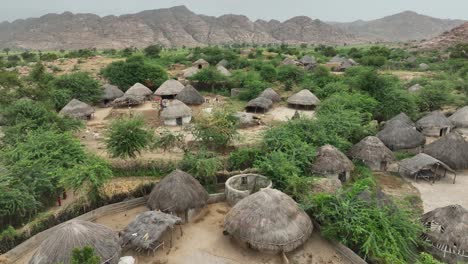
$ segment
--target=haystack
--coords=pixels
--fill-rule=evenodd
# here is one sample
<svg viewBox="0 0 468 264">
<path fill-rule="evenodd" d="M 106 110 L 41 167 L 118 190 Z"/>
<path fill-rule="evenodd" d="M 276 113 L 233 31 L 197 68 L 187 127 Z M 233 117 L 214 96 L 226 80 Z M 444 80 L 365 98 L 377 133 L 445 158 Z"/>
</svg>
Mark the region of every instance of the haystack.
<svg viewBox="0 0 468 264">
<path fill-rule="evenodd" d="M 208 67 L 210 65 L 207 61 L 203 59 L 200 59 L 196 61 L 191 65 L 197 69 L 202 69 Z"/>
<path fill-rule="evenodd" d="M 112 106 L 117 107 L 126 107 L 138 105 L 143 104 L 145 100 L 145 98 L 146 97 L 142 96 L 125 95 L 121 97 L 114 100 L 111 104 Z"/>
<path fill-rule="evenodd" d="M 102 225 L 85 221 L 77 220 L 72 220 L 59 225 L 53 228 L 54 230 L 41 244 L 29 262 L 29 264 L 41 264 L 60 263 L 67 264 L 71 263 L 71 257 L 73 249 L 88 246 L 92 247 L 97 255 L 100 257 L 100 263 L 118 264 L 121 250 L 118 235 L 112 230 Z"/>
<path fill-rule="evenodd" d="M 259 97 L 263 97 L 269 99 L 273 102 L 277 102 L 281 101 L 281 97 L 280 96 L 276 91 L 271 88 L 266 88 L 259 96 Z"/>
<path fill-rule="evenodd" d="M 216 68 L 221 74 L 227 77 L 231 76 L 231 74 L 229 70 L 228 70 L 223 66 L 218 65 Z"/>
<path fill-rule="evenodd" d="M 285 194 L 275 189 L 264 189 L 241 200 L 235 205 L 225 217 L 224 226 L 224 235 L 230 235 L 240 242 L 245 243 L 251 248 L 261 251 L 276 253 L 290 252 L 304 243 L 310 236 L 313 230 L 313 226 L 310 218 L 297 204 L 294 200 Z"/>
<path fill-rule="evenodd" d="M 353 159 L 362 161 L 364 163 L 374 171 L 385 171 L 389 163 L 395 160 L 394 155 L 391 150 L 387 148 L 384 144 L 379 138 L 372 136 L 368 136 L 352 147 L 347 155 Z"/>
<path fill-rule="evenodd" d="M 91 119 L 95 111 L 94 108 L 87 104 L 76 99 L 73 99 L 58 113 L 65 116 L 68 116 L 74 118 L 87 120 Z"/>
<path fill-rule="evenodd" d="M 425 116 L 416 122 L 417 129 L 427 136 L 441 137 L 451 132 L 452 127 L 452 123 L 442 112 L 438 111 L 434 111 Z"/>
<path fill-rule="evenodd" d="M 108 84 L 107 84 L 103 86 L 103 92 L 101 98 L 101 102 L 105 105 L 109 104 L 109 103 L 118 98 L 122 97 L 124 94 L 124 92 L 122 91 L 116 86 Z"/>
<path fill-rule="evenodd" d="M 262 97 L 258 97 L 248 102 L 246 107 L 246 111 L 249 112 L 260 113 L 264 113 L 268 111 L 271 107 L 273 104 L 273 103 L 270 99 Z"/>
<path fill-rule="evenodd" d="M 449 117 L 450 122 L 451 121 L 455 128 L 468 128 L 468 106 L 465 106 L 465 107 L 458 109 L 454 114 Z"/>
<path fill-rule="evenodd" d="M 200 209 L 206 206 L 209 196 L 207 192 L 199 182 L 194 177 L 187 173 L 177 169 L 162 179 L 154 188 L 149 196 L 147 204 L 150 209 L 155 210 L 160 210 L 167 213 L 172 213 L 183 218 L 186 223 L 189 219 L 189 211 Z"/>
<path fill-rule="evenodd" d="M 200 105 L 204 103 L 205 99 L 192 85 L 188 85 L 174 98 L 188 105 Z"/>
<path fill-rule="evenodd" d="M 165 234 L 173 229 L 175 225 L 181 224 L 181 220 L 179 217 L 158 211 L 148 211 L 140 214 L 121 232 L 122 244 L 122 248 L 133 249 L 137 251 L 144 250 L 153 251 L 160 247 L 163 244 L 165 244 L 164 237 Z M 172 232 L 170 242 L 172 247 Z"/>
<path fill-rule="evenodd" d="M 320 104 L 320 101 L 313 93 L 306 89 L 304 89 L 288 98 L 287 102 L 290 107 L 295 108 L 301 108 L 312 109 L 316 107 L 316 106 Z"/>
<path fill-rule="evenodd" d="M 350 176 L 350 173 L 354 168 L 352 161 L 348 159 L 348 157 L 335 147 L 331 145 L 327 145 L 320 147 L 317 151 L 317 155 L 314 162 L 311 167 L 312 173 L 322 175 L 334 179 L 339 179 L 342 183 L 348 180 Z"/>
<path fill-rule="evenodd" d="M 131 87 L 126 91 L 124 95 L 131 96 L 143 97 L 147 99 L 149 99 L 153 94 L 153 92 L 147 87 L 140 83 L 137 83 Z"/>
<path fill-rule="evenodd" d="M 396 121 L 400 121 L 409 125 L 413 127 L 415 127 L 415 123 L 411 120 L 411 118 L 404 113 L 403 112 L 386 121 L 384 127 L 391 124 Z"/>
<path fill-rule="evenodd" d="M 408 177 L 413 177 L 416 179 L 420 177 L 429 178 L 435 179 L 436 177 L 440 177 L 445 176 L 447 171 L 453 173 L 455 173 L 449 166 L 442 162 L 424 153 L 420 153 L 415 156 L 401 161 L 400 160 L 399 167 L 399 171 L 400 175 Z"/>
<path fill-rule="evenodd" d="M 192 116 L 192 110 L 186 105 L 182 102 L 178 100 L 173 100 L 162 110 L 161 115 L 161 116 L 164 120 L 164 124 L 168 126 L 173 126 L 182 125 L 190 123 Z"/>
<path fill-rule="evenodd" d="M 426 146 L 423 152 L 443 162 L 449 166 L 453 169 L 457 170 L 468 169 L 468 142 L 464 140 L 462 136 L 456 132 L 454 132 L 446 135 L 434 142 Z"/>
<path fill-rule="evenodd" d="M 425 136 L 413 127 L 403 122 L 403 121 L 396 120 L 386 125 L 383 130 L 377 133 L 377 137 L 391 150 L 395 151 L 400 150 L 407 150 L 418 149 L 425 144 L 426 140 Z"/>
<path fill-rule="evenodd" d="M 176 80 L 172 79 L 166 81 L 156 90 L 154 94 L 163 98 L 164 99 L 172 99 L 185 88 L 183 84 Z"/>
<path fill-rule="evenodd" d="M 449 206 L 438 208 L 423 215 L 421 220 L 426 229 L 423 238 L 432 245 L 430 252 L 445 262 L 452 264 L 461 263 L 466 263 L 468 260 L 468 210 L 459 205 L 449 205 Z"/>
</svg>

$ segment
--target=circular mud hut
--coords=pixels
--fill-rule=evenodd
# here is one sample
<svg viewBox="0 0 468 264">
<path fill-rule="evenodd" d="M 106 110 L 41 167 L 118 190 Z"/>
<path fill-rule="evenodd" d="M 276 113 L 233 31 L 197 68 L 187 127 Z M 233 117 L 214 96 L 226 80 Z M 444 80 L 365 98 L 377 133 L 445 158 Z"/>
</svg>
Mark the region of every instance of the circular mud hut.
<svg viewBox="0 0 468 264">
<path fill-rule="evenodd" d="M 140 83 L 136 83 L 125 92 L 124 96 L 142 97 L 146 99 L 147 100 L 151 99 L 153 92 L 147 87 Z"/>
<path fill-rule="evenodd" d="M 192 116 L 192 112 L 190 108 L 182 102 L 178 100 L 174 100 L 168 104 L 161 112 L 161 116 L 164 120 L 164 124 L 167 126 L 179 126 L 187 124 L 189 124 L 191 120 Z"/>
<path fill-rule="evenodd" d="M 241 174 L 229 178 L 225 184 L 225 193 L 227 202 L 232 206 L 244 198 L 252 194 L 262 190 L 266 188 L 272 188 L 272 182 L 266 177 L 261 175 L 255 174 Z"/>
<path fill-rule="evenodd" d="M 147 204 L 151 210 L 159 210 L 168 213 L 174 214 L 182 218 L 185 222 L 189 221 L 191 215 L 195 214 L 206 206 L 209 195 L 202 185 L 191 175 L 183 171 L 177 169 L 162 179 L 153 189 L 148 199 Z"/>
<path fill-rule="evenodd" d="M 434 111 L 423 117 L 415 123 L 418 130 L 422 133 L 427 136 L 437 137 L 441 137 L 451 132 L 452 127 L 452 123 L 442 112 L 438 111 Z"/>
<path fill-rule="evenodd" d="M 299 61 L 299 63 L 303 66 L 313 66 L 317 65 L 317 61 L 316 61 L 315 57 L 308 55 L 304 55 Z"/>
<path fill-rule="evenodd" d="M 185 88 L 183 84 L 176 80 L 170 79 L 166 81 L 155 91 L 154 95 L 159 96 L 164 99 L 174 99 L 175 96 L 181 92 Z"/>
<path fill-rule="evenodd" d="M 216 68 L 218 71 L 219 72 L 224 76 L 228 77 L 232 75 L 231 74 L 229 70 L 228 70 L 223 66 L 218 65 L 217 67 L 216 65 Z"/>
<path fill-rule="evenodd" d="M 95 111 L 95 109 L 89 105 L 76 99 L 72 99 L 59 113 L 59 114 L 70 117 L 84 120 L 88 120 L 92 119 L 92 117 Z"/>
<path fill-rule="evenodd" d="M 100 263 L 118 264 L 121 250 L 118 235 L 112 230 L 102 225 L 85 221 L 77 220 L 72 220 L 54 227 L 54 232 L 43 241 L 29 262 L 29 264 L 41 264 L 60 263 L 67 264 L 71 263 L 72 251 L 76 248 L 82 248 L 86 246 L 92 247 L 94 251 L 100 258 Z"/>
<path fill-rule="evenodd" d="M 350 172 L 354 169 L 354 165 L 348 157 L 335 147 L 331 145 L 326 145 L 321 147 L 317 150 L 317 154 L 314 162 L 311 167 L 311 172 L 315 174 L 321 175 L 327 177 L 327 178 L 338 179 L 342 182 L 346 182 L 350 177 Z"/>
<path fill-rule="evenodd" d="M 111 103 L 116 99 L 122 97 L 124 94 L 124 92 L 122 91 L 116 86 L 108 84 L 106 84 L 102 87 L 103 91 L 103 92 L 100 100 L 102 105 L 107 106 Z"/>
<path fill-rule="evenodd" d="M 453 169 L 458 170 L 468 169 L 468 143 L 461 135 L 456 132 L 448 134 L 426 146 L 425 147 L 423 152 L 443 162 Z"/>
<path fill-rule="evenodd" d="M 454 114 L 449 117 L 449 119 L 452 123 L 455 128 L 468 128 L 468 105 L 457 110 Z"/>
<path fill-rule="evenodd" d="M 145 98 L 146 97 L 142 96 L 125 95 L 121 97 L 114 100 L 111 104 L 112 106 L 117 107 L 129 107 L 143 104 L 145 102 Z"/>
<path fill-rule="evenodd" d="M 302 109 L 311 110 L 315 109 L 316 106 L 320 104 L 320 101 L 313 93 L 306 89 L 304 89 L 288 98 L 287 102 L 290 107 L 296 109 Z"/>
<path fill-rule="evenodd" d="M 449 206 L 438 208 L 432 211 L 426 213 L 422 216 L 421 220 L 426 229 L 426 230 L 422 237 L 433 246 L 430 247 L 430 253 L 447 263 L 453 264 L 460 263 L 464 263 L 468 262 L 468 210 L 459 205 L 449 205 Z"/>
<path fill-rule="evenodd" d="M 281 101 L 281 97 L 280 96 L 275 90 L 271 88 L 266 88 L 259 96 L 259 97 L 263 97 L 268 99 L 272 101 L 273 102 L 279 102 Z"/>
<path fill-rule="evenodd" d="M 353 159 L 362 161 L 365 164 L 373 171 L 386 171 L 389 163 L 395 160 L 393 152 L 385 146 L 385 145 L 379 138 L 372 136 L 368 136 L 352 147 L 347 155 Z"/>
<path fill-rule="evenodd" d="M 306 242 L 312 233 L 313 229 L 313 225 L 311 220 L 307 214 L 303 211 L 291 197 L 275 189 L 264 189 L 241 200 L 235 205 L 225 217 L 224 226 L 224 234 L 229 235 L 239 242 L 244 243 L 249 247 L 258 250 L 273 253 L 283 253 L 292 251 Z"/>
<path fill-rule="evenodd" d="M 205 99 L 192 85 L 188 85 L 174 98 L 188 105 L 200 105 L 204 103 Z"/>
<path fill-rule="evenodd" d="M 411 126 L 398 120 L 395 120 L 389 124 L 384 127 L 384 129 L 377 133 L 377 137 L 392 151 L 405 150 L 412 151 L 416 153 L 420 153 L 420 147 L 424 145 L 426 141 L 426 139 L 424 135 Z"/>
<path fill-rule="evenodd" d="M 247 112 L 260 113 L 265 113 L 272 107 L 273 103 L 270 99 L 262 97 L 258 97 L 254 99 L 249 101 L 246 106 L 246 108 L 245 108 Z"/>
<path fill-rule="evenodd" d="M 205 60 L 204 59 L 200 59 L 198 60 L 194 62 L 193 62 L 192 66 L 199 70 L 209 67 L 210 64 Z"/>
</svg>

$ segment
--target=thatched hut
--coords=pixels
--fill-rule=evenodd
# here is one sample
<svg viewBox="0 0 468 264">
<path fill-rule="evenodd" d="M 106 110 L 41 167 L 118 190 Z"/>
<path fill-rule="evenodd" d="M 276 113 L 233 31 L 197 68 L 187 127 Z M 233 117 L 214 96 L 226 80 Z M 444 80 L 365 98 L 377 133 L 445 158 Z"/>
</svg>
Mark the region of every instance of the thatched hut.
<svg viewBox="0 0 468 264">
<path fill-rule="evenodd" d="M 224 226 L 224 234 L 232 236 L 235 239 L 253 249 L 274 253 L 283 253 L 292 251 L 307 241 L 313 230 L 313 226 L 310 218 L 297 204 L 291 197 L 275 189 L 264 189 L 241 200 L 235 205 L 225 217 Z"/>
<path fill-rule="evenodd" d="M 317 63 L 316 59 L 315 58 L 315 57 L 307 55 L 303 56 L 299 61 L 299 63 L 303 66 L 315 66 Z"/>
<path fill-rule="evenodd" d="M 178 81 L 173 79 L 170 79 L 166 81 L 155 91 L 154 95 L 159 96 L 164 99 L 172 99 L 185 88 L 183 84 Z"/>
<path fill-rule="evenodd" d="M 242 129 L 256 126 L 260 125 L 261 122 L 260 121 L 255 115 L 251 113 L 241 112 L 237 112 L 233 115 L 238 121 L 238 127 Z"/>
<path fill-rule="evenodd" d="M 114 100 L 111 104 L 112 106 L 117 107 L 127 107 L 139 105 L 144 103 L 145 102 L 145 98 L 146 97 L 142 96 L 125 95 L 121 97 Z"/>
<path fill-rule="evenodd" d="M 147 204 L 151 210 L 160 210 L 166 213 L 172 213 L 182 218 L 187 223 L 189 219 L 189 213 L 199 210 L 206 206 L 209 196 L 207 192 L 203 187 L 193 176 L 183 171 L 177 169 L 162 179 L 153 189 L 148 199 Z"/>
<path fill-rule="evenodd" d="M 221 66 L 225 68 L 227 68 L 229 64 L 229 63 L 226 59 L 222 59 L 222 60 L 218 62 L 216 66 Z"/>
<path fill-rule="evenodd" d="M 265 113 L 266 112 L 270 109 L 273 104 L 273 103 L 270 99 L 262 97 L 258 97 L 254 99 L 249 101 L 246 106 L 246 108 L 245 108 L 247 112 L 261 113 Z"/>
<path fill-rule="evenodd" d="M 189 124 L 192 118 L 192 110 L 186 105 L 182 102 L 178 100 L 174 100 L 170 102 L 169 102 L 167 106 L 162 110 L 161 115 L 161 116 L 164 120 L 164 124 L 168 126 L 176 126 L 180 125 Z"/>
<path fill-rule="evenodd" d="M 384 127 L 393 123 L 393 122 L 400 121 L 404 123 L 413 127 L 415 127 L 415 123 L 411 120 L 411 118 L 404 113 L 403 112 L 399 114 L 390 119 L 385 122 Z"/>
<path fill-rule="evenodd" d="M 184 79 L 185 78 L 189 78 L 193 76 L 197 73 L 198 73 L 199 69 L 196 67 L 190 67 L 182 71 L 183 74 Z"/>
<path fill-rule="evenodd" d="M 468 210 L 459 205 L 449 205 L 449 206 L 438 208 L 424 214 L 421 219 L 423 224 L 426 228 L 423 238 L 432 245 L 429 252 L 436 256 L 440 259 L 449 264 L 464 263 L 468 262 Z"/>
<path fill-rule="evenodd" d="M 306 89 L 304 89 L 288 98 L 287 102 L 289 106 L 295 109 L 313 109 L 318 105 L 320 104 L 320 101 L 313 93 Z"/>
<path fill-rule="evenodd" d="M 139 214 L 120 234 L 122 241 L 122 248 L 132 249 L 138 251 L 142 250 L 149 251 L 155 251 L 162 245 L 166 244 L 165 235 L 170 231 L 170 244 L 172 247 L 172 232 L 175 225 L 179 225 L 182 221 L 179 217 L 158 211 L 149 211 Z"/>
<path fill-rule="evenodd" d="M 453 169 L 457 170 L 468 169 L 468 143 L 461 135 L 456 132 L 452 132 L 444 136 L 428 145 L 424 149 L 424 153 L 425 153 L 443 162 L 449 166 Z"/>
<path fill-rule="evenodd" d="M 317 150 L 317 154 L 314 162 L 311 167 L 311 172 L 315 174 L 321 175 L 327 177 L 327 178 L 338 179 L 342 182 L 346 182 L 350 178 L 350 174 L 354 167 L 353 163 L 348 157 L 335 147 L 331 145 L 326 145 L 321 147 Z"/>
<path fill-rule="evenodd" d="M 231 76 L 231 74 L 229 70 L 228 70 L 223 66 L 218 65 L 216 68 L 222 75 L 227 77 Z"/>
<path fill-rule="evenodd" d="M 269 99 L 273 102 L 279 102 L 281 101 L 281 97 L 280 96 L 276 91 L 271 88 L 266 88 L 259 96 L 259 97 L 263 97 Z"/>
<path fill-rule="evenodd" d="M 354 61 L 351 61 L 344 57 L 339 56 L 341 55 L 336 55 L 336 56 L 329 60 L 329 61 L 325 66 L 329 68 L 333 71 L 342 72 L 356 64 L 355 63 Z"/>
<path fill-rule="evenodd" d="M 86 120 L 90 120 L 95 111 L 94 108 L 87 104 L 76 99 L 72 99 L 65 107 L 63 107 L 59 114 L 70 117 L 80 119 Z"/>
<path fill-rule="evenodd" d="M 452 127 L 452 123 L 442 112 L 438 111 L 434 111 L 423 117 L 415 123 L 418 130 L 422 132 L 425 136 L 441 137 L 451 132 Z"/>
<path fill-rule="evenodd" d="M 352 147 L 348 153 L 348 156 L 355 160 L 359 160 L 375 171 L 386 171 L 389 163 L 395 160 L 394 155 L 391 150 L 387 148 L 383 142 L 379 138 L 372 136 L 368 136 Z"/>
<path fill-rule="evenodd" d="M 67 264 L 71 263 L 71 258 L 73 249 L 88 246 L 92 247 L 99 258 L 100 256 L 100 263 L 118 264 L 121 250 L 118 235 L 112 230 L 102 225 L 85 221 L 77 220 L 72 220 L 54 227 L 54 231 L 42 242 L 29 262 L 29 264 L 41 264 L 60 263 Z"/>
<path fill-rule="evenodd" d="M 457 110 L 454 114 L 449 117 L 449 119 L 452 123 L 455 128 L 468 128 L 468 105 Z"/>
<path fill-rule="evenodd" d="M 103 92 L 101 98 L 101 103 L 106 106 L 113 101 L 118 98 L 122 97 L 124 94 L 124 92 L 122 91 L 116 86 L 108 84 L 105 84 L 102 88 Z"/>
<path fill-rule="evenodd" d="M 413 150 L 418 153 L 420 152 L 420 147 L 424 145 L 426 141 L 426 137 L 421 133 L 411 126 L 402 121 L 396 120 L 389 124 L 385 125 L 384 129 L 378 132 L 376 136 L 392 151 L 403 150 Z"/>
<path fill-rule="evenodd" d="M 415 93 L 419 91 L 423 88 L 420 84 L 416 84 L 412 85 L 412 86 L 408 88 L 408 91 L 411 93 Z"/>
<path fill-rule="evenodd" d="M 294 65 L 294 66 L 298 65 L 298 62 L 297 61 L 293 59 L 288 57 L 289 58 L 285 58 L 281 63 L 281 65 Z"/>
<path fill-rule="evenodd" d="M 181 92 L 179 92 L 175 98 L 176 99 L 188 105 L 200 105 L 204 103 L 205 102 L 205 98 L 191 85 L 187 85 Z"/>
<path fill-rule="evenodd" d="M 203 69 L 207 67 L 209 67 L 210 64 L 205 60 L 204 59 L 200 59 L 196 61 L 191 65 L 197 69 Z"/>
<path fill-rule="evenodd" d="M 446 176 L 446 173 L 449 172 L 455 174 L 455 173 L 449 166 L 442 162 L 424 153 L 420 153 L 415 156 L 410 158 L 405 159 L 399 162 L 399 168 L 398 170 L 401 176 L 411 177 L 415 179 L 422 178 L 435 180 L 436 178 L 440 178 Z"/>
<path fill-rule="evenodd" d="M 124 95 L 129 96 L 144 97 L 145 99 L 149 99 L 152 97 L 153 93 L 149 88 L 140 83 L 137 83 L 131 87 L 126 91 Z"/>
</svg>

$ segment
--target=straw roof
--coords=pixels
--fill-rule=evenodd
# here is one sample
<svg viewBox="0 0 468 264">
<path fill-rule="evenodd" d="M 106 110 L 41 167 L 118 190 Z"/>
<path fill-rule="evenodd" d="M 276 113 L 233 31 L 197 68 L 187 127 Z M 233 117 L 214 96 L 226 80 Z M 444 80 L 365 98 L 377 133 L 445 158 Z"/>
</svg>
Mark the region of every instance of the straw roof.
<svg viewBox="0 0 468 264">
<path fill-rule="evenodd" d="M 433 252 L 443 258 L 450 263 L 458 263 L 458 261 L 466 262 L 468 250 L 468 210 L 459 205 L 450 205 L 444 207 L 438 208 L 424 214 L 421 219 L 422 222 L 426 228 L 425 234 L 423 236 L 426 240 L 426 241 L 431 243 Z"/>
<path fill-rule="evenodd" d="M 222 66 L 226 68 L 227 67 L 229 63 L 226 59 L 222 59 L 221 62 L 220 60 L 216 66 Z"/>
<path fill-rule="evenodd" d="M 285 58 L 281 63 L 281 65 L 297 65 L 298 63 L 297 61 L 291 58 Z"/>
<path fill-rule="evenodd" d="M 415 156 L 410 158 L 408 158 L 401 161 L 400 160 L 399 166 L 403 168 L 407 175 L 413 175 L 418 172 L 424 169 L 429 169 L 433 167 L 434 166 L 440 166 L 444 168 L 449 171 L 454 172 L 449 166 L 442 162 L 424 153 L 420 153 Z"/>
<path fill-rule="evenodd" d="M 307 55 L 303 56 L 299 61 L 302 65 L 308 65 L 315 64 L 317 63 L 315 57 Z"/>
<path fill-rule="evenodd" d="M 178 81 L 173 79 L 170 79 L 166 81 L 153 93 L 158 96 L 165 96 L 172 95 L 176 95 L 180 92 L 185 88 L 183 84 Z"/>
<path fill-rule="evenodd" d="M 396 121 L 400 121 L 409 125 L 413 127 L 415 127 L 415 123 L 411 120 L 411 118 L 404 113 L 403 112 L 386 121 L 384 127 L 391 124 Z"/>
<path fill-rule="evenodd" d="M 148 96 L 153 94 L 153 92 L 147 87 L 140 83 L 136 83 L 136 84 L 129 88 L 125 93 L 125 95 L 138 96 Z"/>
<path fill-rule="evenodd" d="M 232 75 L 231 74 L 230 71 L 225 68 L 224 66 L 219 65 L 216 67 L 219 72 L 223 75 L 228 77 Z"/>
<path fill-rule="evenodd" d="M 162 110 L 161 115 L 164 119 L 174 119 L 182 117 L 188 117 L 192 115 L 192 110 L 186 105 L 182 102 L 178 100 L 173 100 L 173 101 L 169 103 L 167 107 Z"/>
<path fill-rule="evenodd" d="M 416 122 L 416 126 L 418 129 L 433 128 L 433 127 L 442 128 L 452 127 L 452 123 L 442 112 L 438 111 L 433 111 Z"/>
<path fill-rule="evenodd" d="M 101 97 L 101 100 L 113 100 L 117 98 L 122 97 L 124 94 L 124 92 L 122 91 L 116 86 L 108 84 L 105 84 L 103 87 L 103 93 Z"/>
<path fill-rule="evenodd" d="M 258 97 L 256 98 L 251 100 L 247 103 L 246 108 L 255 109 L 264 109 L 265 111 L 270 109 L 273 104 L 272 100 L 269 99 L 264 97 Z"/>
<path fill-rule="evenodd" d="M 188 105 L 200 105 L 204 103 L 205 102 L 205 98 L 191 85 L 187 85 L 181 92 L 179 92 L 175 98 L 176 99 Z"/>
<path fill-rule="evenodd" d="M 452 168 L 457 170 L 462 169 L 468 169 L 468 143 L 459 133 L 453 132 L 444 136 L 438 140 L 431 143 L 424 148 L 424 153 L 425 153 L 443 162 Z"/>
<path fill-rule="evenodd" d="M 414 84 L 414 85 L 408 88 L 408 91 L 412 93 L 414 93 L 422 89 L 423 87 L 419 84 Z"/>
<path fill-rule="evenodd" d="M 384 127 L 384 129 L 377 133 L 377 137 L 391 150 L 411 149 L 421 146 L 425 144 L 426 140 L 425 136 L 413 127 L 399 120 L 395 120 L 389 124 Z"/>
<path fill-rule="evenodd" d="M 372 136 L 368 136 L 352 147 L 348 153 L 348 155 L 354 159 L 362 160 L 367 161 L 383 161 L 390 162 L 395 159 L 393 152 L 385 146 L 383 142 L 379 138 Z"/>
<path fill-rule="evenodd" d="M 76 220 L 72 220 L 54 227 L 54 231 L 43 241 L 29 262 L 29 264 L 71 263 L 72 250 L 76 248 L 81 248 L 88 246 L 93 247 L 95 252 L 100 258 L 101 263 L 106 262 L 112 264 L 118 264 L 121 249 L 118 235 L 112 230 L 105 226 L 98 224 L 85 221 Z"/>
<path fill-rule="evenodd" d="M 193 65 L 209 65 L 209 64 L 206 60 L 202 59 L 198 59 L 197 61 L 193 62 Z"/>
<path fill-rule="evenodd" d="M 125 95 L 121 97 L 114 100 L 112 103 L 113 106 L 118 107 L 130 106 L 139 105 L 145 102 L 145 97 L 143 96 Z"/>
<path fill-rule="evenodd" d="M 313 230 L 313 226 L 310 218 L 297 204 L 294 200 L 287 195 L 275 189 L 265 189 L 240 200 L 225 217 L 224 226 L 225 233 L 231 235 L 240 241 L 248 243 L 253 248 L 261 251 L 278 252 L 288 252 L 293 250 L 304 243 L 310 236 Z"/>
<path fill-rule="evenodd" d="M 335 147 L 331 145 L 327 145 L 320 147 L 317 151 L 317 155 L 314 162 L 311 167 L 311 172 L 323 175 L 331 174 L 335 174 L 352 171 L 354 168 L 352 161 L 348 159 L 348 157 Z"/>
<path fill-rule="evenodd" d="M 72 99 L 59 113 L 62 115 L 69 116 L 69 117 L 78 118 L 82 119 L 93 114 L 95 112 L 94 108 L 87 104 L 76 99 Z"/>
<path fill-rule="evenodd" d="M 449 119 L 455 127 L 460 128 L 468 128 L 468 106 L 465 106 L 465 107 L 458 109 L 454 114 L 449 117 Z"/>
<path fill-rule="evenodd" d="M 159 211 L 148 211 L 140 214 L 121 232 L 122 246 L 131 249 L 153 250 L 159 246 L 162 241 L 162 237 L 167 230 L 171 229 L 174 225 L 181 224 L 181 220 L 178 216 L 163 213 Z"/>
<path fill-rule="evenodd" d="M 304 89 L 288 98 L 287 103 L 288 101 L 288 104 L 298 105 L 309 106 L 315 106 L 321 103 L 320 102 L 320 101 L 313 93 L 306 89 Z"/>
<path fill-rule="evenodd" d="M 281 97 L 280 96 L 276 91 L 271 88 L 266 88 L 259 96 L 259 97 L 263 97 L 269 99 L 273 102 L 277 102 L 281 101 Z"/>
<path fill-rule="evenodd" d="M 254 114 L 245 112 L 237 112 L 233 115 L 237 120 L 238 118 L 238 124 L 239 128 L 246 128 L 256 126 L 260 124 L 260 121 L 256 118 Z"/>
<path fill-rule="evenodd" d="M 183 69 L 183 74 L 184 78 L 189 78 L 196 74 L 199 70 L 198 68 L 194 67 L 190 67 L 188 68 L 184 70 Z"/>
<path fill-rule="evenodd" d="M 201 208 L 205 206 L 209 197 L 208 193 L 198 181 L 191 175 L 183 171 L 177 169 L 162 179 L 153 189 L 148 199 L 147 205 L 150 209 L 179 214 L 183 213 L 190 209 Z"/>
</svg>

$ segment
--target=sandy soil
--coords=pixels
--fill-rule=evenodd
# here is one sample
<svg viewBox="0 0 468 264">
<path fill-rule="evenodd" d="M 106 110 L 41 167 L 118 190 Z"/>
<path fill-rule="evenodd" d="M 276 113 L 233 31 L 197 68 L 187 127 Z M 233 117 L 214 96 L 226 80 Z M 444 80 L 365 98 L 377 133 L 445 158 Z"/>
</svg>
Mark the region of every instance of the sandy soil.
<svg viewBox="0 0 468 264">
<path fill-rule="evenodd" d="M 391 74 L 397 76 L 400 80 L 409 81 L 415 78 L 429 76 L 432 74 L 429 72 L 417 72 L 413 71 L 395 70 L 387 70 L 385 71 L 381 71 L 381 73 L 387 74 Z"/>
<path fill-rule="evenodd" d="M 272 109 L 264 115 L 263 116 L 262 120 L 283 121 L 287 121 L 291 119 L 294 115 L 296 110 L 294 109 L 283 106 L 279 106 Z M 298 110 L 298 111 L 300 115 L 305 117 L 312 118 L 314 117 L 315 113 L 314 111 L 310 111 Z"/>
</svg>

